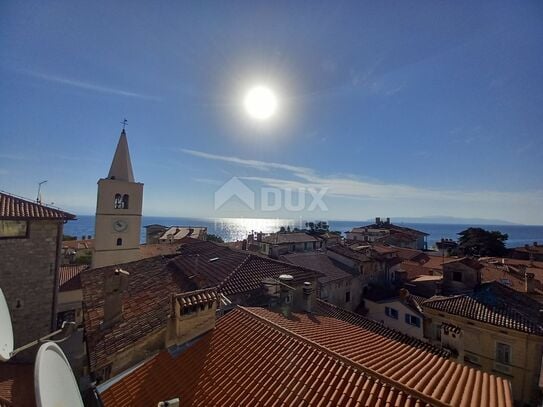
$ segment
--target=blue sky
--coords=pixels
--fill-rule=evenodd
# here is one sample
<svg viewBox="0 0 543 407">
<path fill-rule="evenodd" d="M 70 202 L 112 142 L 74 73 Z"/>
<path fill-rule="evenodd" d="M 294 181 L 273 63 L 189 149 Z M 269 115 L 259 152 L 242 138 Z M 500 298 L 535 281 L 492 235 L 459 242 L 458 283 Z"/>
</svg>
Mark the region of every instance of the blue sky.
<svg viewBox="0 0 543 407">
<path fill-rule="evenodd" d="M 106 177 L 124 116 L 129 120 L 127 130 L 135 177 L 145 184 L 144 214 L 197 217 L 235 216 L 346 219 L 367 219 L 375 216 L 408 217 L 442 215 L 501 219 L 530 224 L 543 224 L 543 2 L 505 2 L 361 2 L 281 2 L 129 2 L 28 1 L 0 3 L 0 189 L 34 198 L 38 182 L 47 179 L 43 200 L 81 214 L 94 213 L 97 178 Z M 214 192 L 235 176 L 258 195 L 263 188 L 324 190 L 325 209 L 293 211 L 264 211 L 258 202 L 254 211 L 235 200 L 215 210 Z M 277 92 L 280 103 L 277 115 L 264 124 L 249 120 L 242 108 L 243 95 L 251 85 L 265 83 Z"/>
</svg>

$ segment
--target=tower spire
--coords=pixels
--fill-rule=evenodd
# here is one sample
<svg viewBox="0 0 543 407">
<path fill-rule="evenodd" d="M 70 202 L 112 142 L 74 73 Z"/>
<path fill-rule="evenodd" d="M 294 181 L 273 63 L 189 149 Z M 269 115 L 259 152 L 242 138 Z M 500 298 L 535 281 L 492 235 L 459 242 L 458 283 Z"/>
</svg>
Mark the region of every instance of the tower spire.
<svg viewBox="0 0 543 407">
<path fill-rule="evenodd" d="M 130 182 L 134 182 L 134 177 L 131 162 L 126 133 L 124 128 L 126 124 L 126 118 L 123 123 L 123 126 L 117 146 L 109 172 L 108 178 L 118 180 Z"/>
</svg>

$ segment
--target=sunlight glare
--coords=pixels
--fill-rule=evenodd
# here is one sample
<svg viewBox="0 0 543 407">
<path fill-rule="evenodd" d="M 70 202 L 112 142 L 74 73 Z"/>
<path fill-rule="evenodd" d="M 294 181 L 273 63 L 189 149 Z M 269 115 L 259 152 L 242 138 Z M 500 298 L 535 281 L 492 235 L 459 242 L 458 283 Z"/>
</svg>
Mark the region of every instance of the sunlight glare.
<svg viewBox="0 0 543 407">
<path fill-rule="evenodd" d="M 278 101 L 276 96 L 272 90 L 265 86 L 260 85 L 251 88 L 247 93 L 244 100 L 245 111 L 253 118 L 259 120 L 267 120 L 275 114 L 278 106 Z"/>
</svg>

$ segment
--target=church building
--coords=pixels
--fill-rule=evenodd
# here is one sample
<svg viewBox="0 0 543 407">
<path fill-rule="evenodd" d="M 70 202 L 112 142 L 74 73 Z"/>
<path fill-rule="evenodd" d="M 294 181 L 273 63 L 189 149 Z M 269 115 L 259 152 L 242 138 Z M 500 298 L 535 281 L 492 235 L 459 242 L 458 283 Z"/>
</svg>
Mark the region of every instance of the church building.
<svg viewBox="0 0 543 407">
<path fill-rule="evenodd" d="M 126 133 L 123 128 L 120 136 L 109 172 L 108 177 L 98 180 L 97 205 L 95 223 L 95 232 L 94 251 L 92 259 L 92 267 L 94 268 L 135 261 L 141 259 L 140 248 L 140 236 L 143 196 L 143 183 L 135 182 L 130 157 Z"/>
</svg>

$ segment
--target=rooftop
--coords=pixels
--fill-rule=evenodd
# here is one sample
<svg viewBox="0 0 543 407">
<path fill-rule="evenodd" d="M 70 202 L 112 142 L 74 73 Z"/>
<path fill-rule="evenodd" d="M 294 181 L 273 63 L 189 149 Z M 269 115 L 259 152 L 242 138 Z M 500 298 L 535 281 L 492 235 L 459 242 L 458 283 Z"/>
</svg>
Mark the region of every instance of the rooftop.
<svg viewBox="0 0 543 407">
<path fill-rule="evenodd" d="M 493 325 L 527 333 L 543 336 L 543 325 L 539 319 L 540 304 L 526 295 L 520 293 L 497 282 L 482 283 L 482 285 L 472 293 L 447 297 L 435 296 L 422 303 L 423 308 L 428 308 L 440 311 Z"/>
<path fill-rule="evenodd" d="M 231 295 L 247 293 L 261 288 L 262 280 L 268 277 L 276 278 L 282 274 L 291 274 L 294 278 L 293 283 L 302 283 L 320 276 L 317 272 L 290 264 L 258 256 L 251 253 L 237 251 L 216 243 L 185 238 L 179 254 L 168 256 L 157 256 L 129 263 L 84 271 L 81 275 L 83 290 L 83 307 L 91 370 L 106 364 L 113 358 L 114 354 L 127 348 L 137 341 L 166 326 L 170 303 L 170 295 L 202 288 L 217 287 L 220 294 Z M 123 320 L 109 329 L 103 330 L 99 328 L 103 317 L 105 273 L 119 267 L 130 272 L 128 287 L 123 294 Z"/>
<path fill-rule="evenodd" d="M 111 266 L 83 271 L 81 277 L 83 292 L 83 304 L 85 331 L 87 340 L 91 370 L 109 363 L 115 353 L 125 350 L 137 341 L 158 330 L 162 329 L 166 325 L 170 304 L 170 295 L 186 291 L 190 291 L 197 288 L 195 284 L 185 278 L 183 274 L 178 272 L 169 257 L 158 256 L 120 265 L 122 269 L 129 272 L 128 287 L 122 296 L 123 306 L 123 320 L 108 329 L 101 329 L 100 325 L 103 319 L 103 310 L 105 295 L 105 273 L 110 272 L 119 266 Z"/>
<path fill-rule="evenodd" d="M 301 243 L 306 242 L 321 241 L 318 237 L 312 235 L 304 232 L 289 232 L 281 233 L 273 233 L 269 235 L 262 237 L 262 242 L 273 244 L 278 244 Z"/>
<path fill-rule="evenodd" d="M 5 220 L 71 220 L 76 218 L 75 215 L 68 213 L 56 208 L 21 198 L 4 192 L 0 192 L 0 219 Z"/>
<path fill-rule="evenodd" d="M 293 264 L 304 267 L 316 270 L 322 273 L 324 276 L 318 279 L 319 282 L 325 284 L 332 281 L 348 278 L 353 278 L 349 268 L 337 261 L 327 256 L 326 253 L 315 251 L 316 252 L 298 253 L 293 253 L 280 256 L 280 259 Z"/>
<path fill-rule="evenodd" d="M 59 268 L 59 291 L 68 291 L 77 290 L 81 289 L 81 280 L 80 276 L 81 272 L 89 267 L 86 265 L 61 265 Z"/>
<path fill-rule="evenodd" d="M 34 383 L 34 368 L 33 364 L 21 364 L 8 362 L 6 363 L 0 363 L 0 407 L 22 407 L 35 406 Z"/>
<path fill-rule="evenodd" d="M 179 397 L 184 405 L 382 405 L 393 406 L 426 405 L 458 405 L 465 403 L 485 406 L 512 405 L 509 382 L 415 347 L 390 339 L 362 327 L 331 316 L 296 313 L 289 319 L 277 313 L 261 308 L 246 308 L 238 307 L 217 322 L 216 327 L 175 359 L 165 350 L 119 379 L 115 379 L 98 387 L 105 406 L 140 406 L 156 405 L 159 401 Z"/>
</svg>

